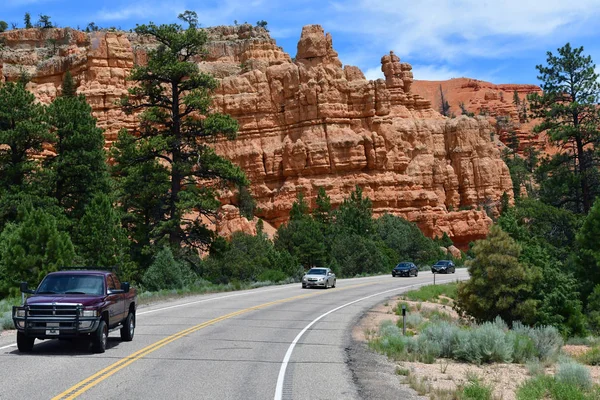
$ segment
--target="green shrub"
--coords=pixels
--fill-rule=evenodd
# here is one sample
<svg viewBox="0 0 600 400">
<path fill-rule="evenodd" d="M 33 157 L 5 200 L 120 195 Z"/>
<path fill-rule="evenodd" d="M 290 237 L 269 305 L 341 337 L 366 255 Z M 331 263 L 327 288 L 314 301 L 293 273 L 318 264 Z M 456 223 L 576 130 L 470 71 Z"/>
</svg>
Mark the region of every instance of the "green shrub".
<svg viewBox="0 0 600 400">
<path fill-rule="evenodd" d="M 421 314 L 417 312 L 418 313 L 408 313 L 406 316 L 406 327 L 408 328 L 415 329 L 417 328 L 423 323 L 424 319 Z M 402 319 L 399 319 L 398 324 L 400 328 L 402 324 Z"/>
<path fill-rule="evenodd" d="M 517 390 L 517 400 L 598 400 L 600 392 L 597 387 L 590 390 L 585 390 L 575 385 L 559 381 L 551 376 L 540 375 L 523 383 Z"/>
<path fill-rule="evenodd" d="M 513 349 L 511 340 L 502 327 L 495 323 L 486 322 L 471 331 L 473 344 L 478 350 L 478 352 L 481 356 L 481 362 L 497 362 L 504 363 L 512 361 L 512 357 Z"/>
<path fill-rule="evenodd" d="M 458 398 L 462 400 L 492 400 L 492 388 L 489 386 L 483 384 L 480 380 L 475 378 L 471 378 L 467 384 L 463 388 L 459 390 L 458 394 Z"/>
<path fill-rule="evenodd" d="M 540 361 L 536 359 L 537 360 L 530 360 L 526 362 L 526 367 L 530 375 L 536 377 L 534 376 L 539 376 L 544 375 L 545 371 L 544 367 L 540 362 Z"/>
<path fill-rule="evenodd" d="M 554 360 L 558 355 L 563 345 L 564 341 L 557 328 L 550 326 L 543 326 L 532 328 L 530 336 L 535 344 L 539 359 L 543 361 Z"/>
<path fill-rule="evenodd" d="M 434 285 L 424 286 L 416 290 L 412 290 L 404 294 L 404 298 L 408 300 L 415 301 L 423 301 L 421 302 L 436 300 L 442 295 L 456 300 L 457 292 L 457 282 L 447 283 L 448 284 Z"/>
<path fill-rule="evenodd" d="M 473 339 L 473 336 L 469 330 L 462 330 L 457 333 L 453 352 L 454 358 L 460 361 L 464 361 L 469 363 L 480 364 L 482 357 L 479 346 L 478 347 Z"/>
<path fill-rule="evenodd" d="M 443 321 L 427 326 L 421 333 L 418 340 L 423 349 L 433 352 L 434 350 L 438 353 L 433 353 L 436 357 L 452 358 L 454 345 L 456 341 L 457 334 L 460 329 L 456 325 Z"/>
<path fill-rule="evenodd" d="M 536 348 L 532 338 L 522 333 L 511 331 L 509 334 L 513 344 L 513 362 L 522 364 L 527 362 L 538 358 Z"/>
<path fill-rule="evenodd" d="M 5 330 L 14 329 L 14 326 L 12 318 L 12 311 L 8 311 L 1 314 L 0 315 L 0 331 Z"/>
<path fill-rule="evenodd" d="M 571 362 L 559 363 L 555 378 L 557 382 L 575 386 L 581 389 L 587 390 L 592 387 L 592 382 L 590 373 L 587 367 L 572 361 Z"/>
<path fill-rule="evenodd" d="M 156 291 L 166 289 L 181 289 L 192 280 L 192 272 L 186 264 L 176 261 L 170 248 L 165 247 L 156 254 L 152 263 L 142 277 L 142 281 L 145 288 L 152 291 Z"/>
<path fill-rule="evenodd" d="M 289 277 L 283 272 L 278 270 L 269 269 L 264 271 L 258 276 L 258 280 L 262 282 L 280 282 L 285 280 Z"/>
<path fill-rule="evenodd" d="M 600 365 L 600 347 L 596 346 L 594 347 L 583 354 L 577 357 L 577 360 L 582 363 L 588 365 L 596 366 Z"/>
</svg>

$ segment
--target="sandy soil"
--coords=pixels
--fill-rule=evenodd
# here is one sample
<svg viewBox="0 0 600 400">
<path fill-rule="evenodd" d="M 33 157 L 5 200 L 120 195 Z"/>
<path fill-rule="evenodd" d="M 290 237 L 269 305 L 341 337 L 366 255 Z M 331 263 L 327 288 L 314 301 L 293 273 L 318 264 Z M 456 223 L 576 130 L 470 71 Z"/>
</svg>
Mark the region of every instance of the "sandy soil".
<svg viewBox="0 0 600 400">
<path fill-rule="evenodd" d="M 438 359 L 434 364 L 400 361 L 396 363 L 398 369 L 410 370 L 409 374 L 413 380 L 418 380 L 428 387 L 430 392 L 449 390 L 454 390 L 468 382 L 468 376 L 476 375 L 481 381 L 494 389 L 494 398 L 505 400 L 516 400 L 516 389 L 526 380 L 530 378 L 531 374 L 525 366 L 516 364 L 505 364 L 477 365 L 461 363 L 444 359 Z M 381 323 L 386 320 L 397 321 L 400 317 L 395 314 L 394 308 L 401 299 L 397 297 L 389 300 L 385 303 L 379 305 L 368 312 L 358 325 L 354 327 L 352 334 L 354 339 L 365 342 L 367 341 L 367 336 L 374 334 Z M 432 303 L 421 303 L 421 310 L 428 309 L 436 309 L 458 318 L 450 305 L 444 305 Z M 583 353 L 590 348 L 586 346 L 567 345 L 562 348 L 564 353 L 575 356 Z M 600 367 L 588 367 L 594 382 L 600 385 Z M 553 374 L 555 371 L 553 366 L 545 369 L 547 374 Z M 402 301 L 413 307 L 419 302 Z"/>
</svg>

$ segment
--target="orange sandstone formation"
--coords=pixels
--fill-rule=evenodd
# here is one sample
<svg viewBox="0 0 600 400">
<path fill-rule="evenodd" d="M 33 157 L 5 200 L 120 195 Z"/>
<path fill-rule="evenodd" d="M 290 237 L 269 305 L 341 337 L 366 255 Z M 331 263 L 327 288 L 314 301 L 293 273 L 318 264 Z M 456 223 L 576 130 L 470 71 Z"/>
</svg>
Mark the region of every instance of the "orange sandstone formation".
<svg viewBox="0 0 600 400">
<path fill-rule="evenodd" d="M 413 221 L 430 237 L 441 236 L 445 231 L 459 246 L 485 236 L 491 223 L 485 210 L 494 212 L 503 192 L 511 193 L 511 179 L 496 144 L 489 140 L 493 128 L 484 117 L 447 119 L 432 108 L 430 101 L 415 93 L 411 67 L 391 52 L 381 58 L 385 80 L 367 81 L 359 68 L 343 65 L 333 47 L 331 36 L 317 25 L 303 27 L 295 61 L 282 51 L 264 29 L 246 26 L 208 28 L 210 42 L 207 59 L 197 61 L 202 70 L 212 73 L 222 81 L 215 97 L 215 107 L 235 117 L 240 123 L 239 138 L 234 141 L 220 141 L 215 144 L 217 151 L 242 167 L 252 182 L 251 191 L 256 199 L 260 217 L 275 227 L 285 222 L 297 193 L 301 191 L 313 203 L 319 188 L 324 186 L 335 208 L 358 184 L 372 201 L 375 216 L 392 213 Z M 110 146 L 120 128 L 135 129 L 135 117 L 125 115 L 114 103 L 128 88 L 127 76 L 134 63 L 144 63 L 153 43 L 132 33 L 116 32 L 96 32 L 88 34 L 67 28 L 15 30 L 2 33 L 7 48 L 1 53 L 2 79 L 15 80 L 23 70 L 33 77 L 29 87 L 42 102 L 49 102 L 58 94 L 65 71 L 70 70 L 79 84 L 78 92 L 86 95 Z M 224 217 L 219 229 L 230 232 L 234 226 L 252 230 L 245 222 L 234 222 L 237 214 L 228 204 L 235 205 L 235 194 L 227 192 L 222 195 Z"/>
<path fill-rule="evenodd" d="M 444 96 L 450 106 L 450 112 L 457 116 L 462 114 L 460 104 L 462 103 L 467 111 L 477 115 L 482 114 L 490 121 L 503 142 L 507 143 L 509 130 L 514 130 L 519 138 L 519 153 L 532 146 L 547 153 L 552 153 L 556 151 L 551 149 L 544 134 L 534 134 L 533 127 L 540 122 L 531 118 L 528 107 L 527 95 L 533 93 L 541 93 L 540 86 L 525 84 L 493 84 L 488 82 L 466 78 L 454 78 L 446 81 L 415 81 L 413 85 L 413 91 L 432 102 L 433 106 L 436 110 L 440 110 L 440 85 Z M 507 119 L 509 126 L 498 126 L 497 121 L 499 117 Z M 519 105 L 515 105 L 514 98 L 515 91 L 519 99 Z M 522 114 L 524 106 L 526 108 L 527 118 Z"/>
</svg>

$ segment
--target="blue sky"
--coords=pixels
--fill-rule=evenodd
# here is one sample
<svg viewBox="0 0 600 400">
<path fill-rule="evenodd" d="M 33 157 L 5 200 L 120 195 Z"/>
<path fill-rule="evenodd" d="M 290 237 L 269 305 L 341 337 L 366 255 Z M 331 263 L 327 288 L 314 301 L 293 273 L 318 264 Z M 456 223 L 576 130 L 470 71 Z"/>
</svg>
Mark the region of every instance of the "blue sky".
<svg viewBox="0 0 600 400">
<path fill-rule="evenodd" d="M 499 83 L 538 83 L 535 65 L 545 63 L 547 50 L 554 51 L 569 41 L 573 46 L 584 46 L 585 52 L 600 66 L 600 0 L 374 0 L 219 0 L 194 1 L 190 0 L 112 0 L 75 1 L 69 0 L 5 0 L 0 15 L 0 19 L 23 26 L 23 14 L 28 11 L 35 22 L 40 14 L 50 15 L 52 22 L 60 26 L 84 27 L 91 21 L 102 27 L 112 26 L 128 29 L 145 22 L 166 23 L 177 22 L 177 15 L 186 10 L 197 11 L 201 26 L 232 25 L 234 21 L 254 23 L 266 19 L 271 34 L 280 46 L 293 57 L 303 24 L 319 24 L 332 35 L 334 48 L 338 51 L 342 63 L 360 67 L 369 79 L 381 78 L 380 57 L 392 50 L 403 60 L 412 64 L 415 79 L 438 80 L 464 76 Z"/>
</svg>

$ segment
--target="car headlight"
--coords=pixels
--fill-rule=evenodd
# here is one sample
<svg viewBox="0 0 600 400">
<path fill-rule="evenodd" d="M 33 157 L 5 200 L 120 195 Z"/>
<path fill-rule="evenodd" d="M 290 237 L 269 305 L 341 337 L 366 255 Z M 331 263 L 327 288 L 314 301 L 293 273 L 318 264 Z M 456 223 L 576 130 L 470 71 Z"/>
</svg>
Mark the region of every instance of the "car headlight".
<svg viewBox="0 0 600 400">
<path fill-rule="evenodd" d="M 82 315 L 84 317 L 96 317 L 98 315 L 98 311 L 96 310 L 83 310 Z"/>
<path fill-rule="evenodd" d="M 26 314 L 26 313 L 25 309 L 21 308 L 17 309 L 16 309 L 14 317 L 24 318 Z"/>
</svg>

